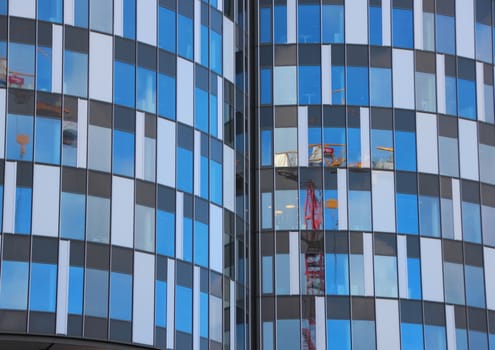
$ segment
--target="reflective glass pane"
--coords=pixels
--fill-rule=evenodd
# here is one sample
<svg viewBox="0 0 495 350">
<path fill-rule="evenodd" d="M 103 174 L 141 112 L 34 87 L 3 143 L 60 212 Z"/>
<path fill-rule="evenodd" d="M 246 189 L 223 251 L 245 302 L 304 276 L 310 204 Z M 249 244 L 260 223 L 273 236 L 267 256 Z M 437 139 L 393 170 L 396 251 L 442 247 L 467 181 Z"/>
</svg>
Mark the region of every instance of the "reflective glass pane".
<svg viewBox="0 0 495 350">
<path fill-rule="evenodd" d="M 9 114 L 7 120 L 7 143 L 6 141 L 7 155 L 7 159 L 29 161 L 33 159 L 33 117 L 25 115 L 17 115 Z"/>
<path fill-rule="evenodd" d="M 115 69 L 114 76 L 114 103 L 130 107 L 134 107 L 135 103 L 134 93 L 135 87 L 135 66 L 131 64 L 125 63 L 119 61 L 115 61 L 114 68 Z"/>
<path fill-rule="evenodd" d="M 60 23 L 62 22 L 62 0 L 38 0 L 38 7 L 37 5 L 38 13 L 38 19 L 41 20 Z"/>
<path fill-rule="evenodd" d="M 85 227 L 85 195 L 81 194 L 62 192 L 61 195 L 61 199 L 60 208 L 61 206 L 60 231 L 61 237 L 75 239 L 84 239 Z"/>
<path fill-rule="evenodd" d="M 7 80 L 9 87 L 28 89 L 34 89 L 34 83 L 35 53 L 35 49 L 33 45 L 10 42 L 9 47 L 9 71 Z"/>
<path fill-rule="evenodd" d="M 60 164 L 61 127 L 61 123 L 59 119 L 37 117 L 36 120 L 35 149 L 35 161 L 52 164 Z"/>
<path fill-rule="evenodd" d="M 105 318 L 107 317 L 108 297 L 108 271 L 87 268 L 86 272 L 84 300 L 85 308 L 85 314 L 89 316 L 101 317 Z"/>
<path fill-rule="evenodd" d="M 87 97 L 88 69 L 88 56 L 87 54 L 66 50 L 64 56 L 63 90 L 65 94 L 83 97 Z"/>
<path fill-rule="evenodd" d="M 132 276 L 127 274 L 112 272 L 110 276 L 110 318 L 120 320 L 127 321 L 131 321 L 132 305 Z"/>
<path fill-rule="evenodd" d="M 134 176 L 134 150 L 135 136 L 131 133 L 118 130 L 114 130 L 113 135 L 113 152 L 112 169 L 115 174 L 122 175 L 132 177 Z"/>
<path fill-rule="evenodd" d="M 27 310 L 28 281 L 29 264 L 25 262 L 9 261 L 3 261 L 2 264 L 1 284 L 2 288 L 0 288 L 0 308 L 2 309 Z"/>
<path fill-rule="evenodd" d="M 137 71 L 136 108 L 152 113 L 156 113 L 156 73 L 150 70 L 140 67 L 138 67 Z"/>
<path fill-rule="evenodd" d="M 30 296 L 29 309 L 32 311 L 55 312 L 56 300 L 57 272 L 57 266 L 52 264 L 36 263 L 31 263 Z"/>
</svg>

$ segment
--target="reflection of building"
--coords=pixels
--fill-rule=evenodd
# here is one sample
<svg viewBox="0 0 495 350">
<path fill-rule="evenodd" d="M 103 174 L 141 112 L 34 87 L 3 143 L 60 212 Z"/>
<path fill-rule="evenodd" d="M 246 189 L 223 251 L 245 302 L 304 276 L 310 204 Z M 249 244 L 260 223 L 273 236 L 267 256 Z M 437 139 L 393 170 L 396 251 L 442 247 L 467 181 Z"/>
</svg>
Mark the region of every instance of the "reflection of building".
<svg viewBox="0 0 495 350">
<path fill-rule="evenodd" d="M 248 1 L 148 0 L 131 1 L 111 0 L 0 0 L 0 349 L 251 349 L 250 253 L 250 183 L 248 167 L 252 142 L 248 136 L 250 108 Z"/>
<path fill-rule="evenodd" d="M 259 147 L 255 173 L 258 184 L 255 195 L 259 205 L 256 230 L 259 283 L 256 287 L 256 349 L 367 349 L 495 349 L 495 201 L 494 52 L 495 4 L 487 0 L 370 1 L 358 0 L 288 1 L 258 1 L 256 8 L 257 32 L 254 74 L 257 90 L 254 133 Z"/>
</svg>

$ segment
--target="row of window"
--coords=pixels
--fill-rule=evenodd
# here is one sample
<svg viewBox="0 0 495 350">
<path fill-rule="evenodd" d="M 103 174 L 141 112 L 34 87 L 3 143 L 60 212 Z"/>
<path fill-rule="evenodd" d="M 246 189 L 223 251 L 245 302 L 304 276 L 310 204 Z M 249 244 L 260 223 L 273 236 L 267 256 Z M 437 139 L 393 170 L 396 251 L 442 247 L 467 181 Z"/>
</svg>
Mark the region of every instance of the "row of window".
<svg viewBox="0 0 495 350">
<path fill-rule="evenodd" d="M 369 7 L 366 0 L 344 5 L 344 1 L 318 2 L 300 2 L 290 1 L 277 1 L 274 6 L 268 1 L 261 2 L 259 13 L 259 40 L 261 44 L 272 43 L 279 44 L 296 43 L 312 43 L 335 44 L 346 42 L 357 42 L 411 49 L 416 48 L 448 54 L 456 54 L 456 41 L 467 39 L 476 44 L 467 55 L 462 51 L 463 47 L 457 49 L 458 54 L 480 60 L 489 63 L 493 62 L 493 28 L 492 19 L 495 15 L 495 11 L 490 0 L 465 1 L 457 4 L 453 1 L 436 1 L 436 12 L 434 0 L 414 2 L 415 6 L 420 8 L 413 8 L 413 1 L 398 1 L 386 2 L 387 6 L 380 0 L 370 1 Z M 455 16 L 456 10 L 461 15 Z"/>
<path fill-rule="evenodd" d="M 283 349 L 303 349 L 318 345 L 330 350 L 363 350 L 376 349 L 429 350 L 441 350 L 454 347 L 458 349 L 492 349 L 495 345 L 495 314 L 489 310 L 488 314 L 483 310 L 435 303 L 401 300 L 401 301 L 355 297 L 351 298 L 332 297 L 315 299 L 308 297 L 281 297 L 275 298 L 264 297 L 260 299 L 261 308 L 260 327 L 260 348 L 264 350 Z"/>
</svg>

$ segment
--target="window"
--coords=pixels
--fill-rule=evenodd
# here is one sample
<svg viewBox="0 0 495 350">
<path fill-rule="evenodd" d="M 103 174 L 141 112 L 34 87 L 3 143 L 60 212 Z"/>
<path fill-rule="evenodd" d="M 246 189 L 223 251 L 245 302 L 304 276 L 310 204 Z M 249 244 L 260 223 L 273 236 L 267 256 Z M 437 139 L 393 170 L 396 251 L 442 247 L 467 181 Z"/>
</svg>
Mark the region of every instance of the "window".
<svg viewBox="0 0 495 350">
<path fill-rule="evenodd" d="M 158 44 L 159 48 L 175 53 L 176 49 L 176 13 L 164 7 L 160 6 L 158 14 L 159 17 L 158 22 Z"/>
<path fill-rule="evenodd" d="M 111 34 L 112 32 L 112 21 L 108 20 L 113 17 L 113 4 L 112 0 L 90 0 L 90 29 Z"/>
<path fill-rule="evenodd" d="M 59 119 L 53 118 L 37 117 L 36 120 L 35 149 L 35 161 L 52 164 L 60 164 L 60 155 L 61 133 L 61 123 Z"/>
<path fill-rule="evenodd" d="M 3 261 L 2 266 L 1 283 L 2 287 L 0 290 L 0 309 L 23 310 L 27 310 L 28 282 L 28 276 L 29 266 L 27 262 L 9 261 Z"/>
<path fill-rule="evenodd" d="M 111 272 L 110 277 L 110 318 L 125 321 L 131 321 L 132 305 L 132 276 L 124 273 Z"/>
<path fill-rule="evenodd" d="M 13 160 L 17 160 L 32 161 L 33 157 L 33 116 L 23 115 L 8 114 L 7 121 L 7 140 L 6 144 L 7 152 L 7 158 Z"/>
<path fill-rule="evenodd" d="M 88 54 L 66 50 L 64 52 L 64 75 L 63 73 L 64 80 L 63 85 L 65 94 L 83 97 L 87 97 L 88 73 Z"/>
<path fill-rule="evenodd" d="M 374 3 L 371 0 L 369 7 L 369 41 L 370 45 L 375 45 L 382 46 L 382 9 L 381 5 L 379 1 Z"/>
<path fill-rule="evenodd" d="M 8 83 L 9 87 L 28 89 L 34 89 L 35 50 L 33 45 L 10 42 L 8 51 L 9 55 L 9 72 Z"/>
<path fill-rule="evenodd" d="M 193 58 L 193 22 L 191 18 L 178 14 L 178 54 L 186 58 L 191 59 Z M 171 35 L 168 32 L 167 35 Z"/>
<path fill-rule="evenodd" d="M 260 9 L 260 43 L 270 43 L 272 40 L 272 19 L 271 8 L 266 8 L 266 7 Z"/>
<path fill-rule="evenodd" d="M 29 297 L 30 295 L 29 309 L 32 311 L 55 312 L 56 300 L 57 272 L 57 265 L 42 263 L 37 263 L 33 262 L 31 265 L 30 292 Z"/>
<path fill-rule="evenodd" d="M 142 67 L 138 67 L 137 70 L 136 107 L 147 112 L 154 113 L 156 112 L 156 73 L 153 71 Z"/>
<path fill-rule="evenodd" d="M 61 213 L 60 231 L 61 237 L 84 240 L 85 228 L 85 212 L 86 198 L 84 194 L 66 192 L 62 192 L 61 195 L 61 204 L 60 202 Z"/>
<path fill-rule="evenodd" d="M 392 27 L 393 33 L 392 38 L 394 47 L 409 48 L 413 48 L 413 20 L 412 1 L 405 2 L 403 1 L 400 6 L 397 5 L 398 1 L 394 1 L 394 4 L 392 12 Z M 407 5 L 403 7 L 403 5 Z"/>
<path fill-rule="evenodd" d="M 298 8 L 298 43 L 320 43 L 320 6 L 312 4 L 300 4 Z"/>
<path fill-rule="evenodd" d="M 85 290 L 84 296 L 85 298 L 84 305 L 85 303 L 85 315 L 90 316 L 106 318 L 108 314 L 107 310 L 108 304 L 108 271 L 106 271 L 88 268 L 86 269 Z"/>
<path fill-rule="evenodd" d="M 287 5 L 278 5 L 278 4 L 274 6 L 274 40 L 276 44 L 283 44 L 287 43 Z"/>
<path fill-rule="evenodd" d="M 38 7 L 37 5 L 38 13 L 38 19 L 41 20 L 59 23 L 63 22 L 62 21 L 62 0 L 38 0 Z"/>
<path fill-rule="evenodd" d="M 135 99 L 134 95 L 135 91 L 135 66 L 132 64 L 126 63 L 119 61 L 115 61 L 114 68 L 114 103 L 129 107 L 134 107 L 135 103 Z"/>
<path fill-rule="evenodd" d="M 299 66 L 299 104 L 321 104 L 321 74 L 319 66 Z"/>
<path fill-rule="evenodd" d="M 324 4 L 322 10 L 322 20 L 323 26 L 322 30 L 323 40 L 321 40 L 325 43 L 344 43 L 344 7 L 341 3 L 340 5 L 334 4 Z"/>
</svg>

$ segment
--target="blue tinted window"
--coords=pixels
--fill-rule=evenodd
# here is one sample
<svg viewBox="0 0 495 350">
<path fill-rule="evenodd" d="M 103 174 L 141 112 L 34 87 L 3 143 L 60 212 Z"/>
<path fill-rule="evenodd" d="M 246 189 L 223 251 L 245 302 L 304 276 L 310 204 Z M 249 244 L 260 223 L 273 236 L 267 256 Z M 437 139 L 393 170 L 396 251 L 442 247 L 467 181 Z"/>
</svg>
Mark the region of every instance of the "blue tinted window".
<svg viewBox="0 0 495 350">
<path fill-rule="evenodd" d="M 345 104 L 345 68 L 342 66 L 332 66 L 332 77 L 331 75 L 332 83 L 332 103 L 339 105 Z"/>
<path fill-rule="evenodd" d="M 351 350 L 350 324 L 350 320 L 340 319 L 331 319 L 327 321 L 327 350 Z"/>
<path fill-rule="evenodd" d="M 7 13 L 7 0 L 0 0 L 0 14 L 6 15 Z"/>
<path fill-rule="evenodd" d="M 347 66 L 347 103 L 351 105 L 359 105 L 363 106 L 368 105 L 368 67 L 361 67 Z"/>
<path fill-rule="evenodd" d="M 487 336 L 485 332 L 478 331 L 474 330 L 469 330 L 469 348 L 472 349 L 478 349 L 482 350 L 483 349 L 487 350 L 488 349 L 488 345 L 486 336 Z"/>
<path fill-rule="evenodd" d="M 84 194 L 77 194 L 75 193 L 61 192 L 61 199 L 60 208 L 61 206 L 60 231 L 61 237 L 75 239 L 84 239 L 85 227 L 85 205 L 86 203 Z"/>
<path fill-rule="evenodd" d="M 51 77 L 52 79 L 52 49 L 47 47 L 37 47 L 37 63 L 36 86 L 37 90 L 42 91 L 46 91 L 51 92 L 52 86 Z"/>
<path fill-rule="evenodd" d="M 7 159 L 29 161 L 33 159 L 33 117 L 24 115 L 15 115 L 9 114 L 7 121 L 7 140 L 6 144 L 7 148 Z"/>
<path fill-rule="evenodd" d="M 261 268 L 262 278 L 261 276 L 262 292 L 265 293 L 273 293 L 273 257 L 271 256 L 262 256 L 262 263 Z"/>
<path fill-rule="evenodd" d="M 192 193 L 192 179 L 191 174 L 193 174 L 193 158 L 192 151 L 185 149 L 181 147 L 177 147 L 177 188 L 183 191 L 187 192 Z"/>
<path fill-rule="evenodd" d="M 194 101 L 195 105 L 195 127 L 198 129 L 203 131 L 207 133 L 208 131 L 208 92 L 205 91 L 199 88 L 195 88 L 195 97 Z"/>
<path fill-rule="evenodd" d="M 337 190 L 325 190 L 324 193 L 325 199 L 324 197 L 325 202 L 324 211 L 324 225 L 325 229 L 330 230 L 338 230 L 338 211 Z"/>
<path fill-rule="evenodd" d="M 37 5 L 38 13 L 38 19 L 41 20 L 60 23 L 62 22 L 62 0 L 38 0 L 38 7 Z"/>
<path fill-rule="evenodd" d="M 175 246 L 175 214 L 167 211 L 157 210 L 156 227 L 157 232 L 156 245 L 156 249 L 158 254 L 166 255 L 174 258 Z"/>
<path fill-rule="evenodd" d="M 70 266 L 69 271 L 69 279 L 68 302 L 68 313 L 81 315 L 83 306 L 83 275 L 84 271 L 82 267 Z"/>
<path fill-rule="evenodd" d="M 272 30 L 271 25 L 272 27 L 271 20 L 271 9 L 269 8 L 261 8 L 260 13 L 260 42 L 263 43 L 269 43 L 271 42 Z"/>
<path fill-rule="evenodd" d="M 436 37 L 437 51 L 443 53 L 451 54 L 455 54 L 455 22 L 453 17 L 442 15 L 437 14 L 436 19 Z"/>
<path fill-rule="evenodd" d="M 421 299 L 422 294 L 421 291 L 421 277 L 420 262 L 418 258 L 408 258 L 407 261 L 408 283 L 408 297 L 411 299 Z"/>
<path fill-rule="evenodd" d="M 290 349 L 294 347 L 294 344 L 300 344 L 300 321 L 297 319 L 281 319 L 277 321 L 277 349 Z"/>
<path fill-rule="evenodd" d="M 394 256 L 387 256 L 375 255 L 374 260 L 375 286 L 375 292 L 376 296 L 389 297 L 397 297 L 397 258 Z"/>
<path fill-rule="evenodd" d="M 392 84 L 391 69 L 385 68 L 376 68 L 372 67 L 370 70 L 370 103 L 372 106 L 387 107 L 391 107 L 392 101 Z"/>
<path fill-rule="evenodd" d="M 85 291 L 84 295 L 85 313 L 86 315 L 107 318 L 108 296 L 108 271 L 92 269 L 86 269 Z"/>
<path fill-rule="evenodd" d="M 135 136 L 131 133 L 118 130 L 114 130 L 113 141 L 113 152 L 112 169 L 114 173 L 121 175 L 132 177 L 134 174 L 134 150 Z"/>
<path fill-rule="evenodd" d="M 135 85 L 135 66 L 133 65 L 117 61 L 115 61 L 114 70 L 115 68 L 114 79 L 114 103 L 130 107 L 134 107 L 135 103 L 134 95 Z"/>
<path fill-rule="evenodd" d="M 207 26 L 201 25 L 201 33 L 200 37 L 201 39 L 201 43 L 200 48 L 201 46 L 200 62 L 202 65 L 208 67 L 209 63 L 209 35 L 209 31 Z"/>
<path fill-rule="evenodd" d="M 163 49 L 175 53 L 176 47 L 176 16 L 175 12 L 160 6 L 159 9 L 159 20 L 158 27 L 159 25 L 158 42 L 158 46 Z"/>
<path fill-rule="evenodd" d="M 268 166 L 272 164 L 272 154 L 273 156 L 272 141 L 273 134 L 272 130 L 261 130 L 261 140 L 260 145 L 261 151 L 260 149 L 261 157 L 261 165 L 264 166 Z"/>
<path fill-rule="evenodd" d="M 34 89 L 35 48 L 31 45 L 12 42 L 9 45 L 9 70 L 8 83 L 10 87 L 28 89 Z"/>
<path fill-rule="evenodd" d="M 491 30 L 490 26 L 476 22 L 476 58 L 483 61 L 490 63 L 492 62 L 492 50 L 491 43 L 492 45 L 491 36 Z"/>
<path fill-rule="evenodd" d="M 75 26 L 87 28 L 88 26 L 88 0 L 74 0 L 74 22 Z"/>
<path fill-rule="evenodd" d="M 214 31 L 210 31 L 210 61 L 211 67 L 210 65 L 211 70 L 218 74 L 222 74 L 222 58 L 223 54 L 222 45 L 222 36 Z"/>
<path fill-rule="evenodd" d="M 135 20 L 136 14 L 136 0 L 123 0 L 123 36 L 127 38 L 134 39 L 136 32 L 136 24 Z"/>
<path fill-rule="evenodd" d="M 395 147 L 394 151 L 395 159 L 395 165 L 397 170 L 416 171 L 416 137 L 413 132 L 401 131 L 395 131 Z"/>
<path fill-rule="evenodd" d="M 210 160 L 210 195 L 211 201 L 217 204 L 221 205 L 223 197 L 223 186 L 222 165 L 216 161 Z"/>
<path fill-rule="evenodd" d="M 158 101 L 158 111 L 159 115 L 170 119 L 175 120 L 176 116 L 175 110 L 176 106 L 176 89 L 175 78 L 166 75 L 160 74 L 158 76 L 158 94 L 159 92 Z"/>
<path fill-rule="evenodd" d="M 122 273 L 112 272 L 110 278 L 110 318 L 120 320 L 127 321 L 131 321 L 132 305 L 132 276 Z"/>
<path fill-rule="evenodd" d="M 421 324 L 405 323 L 401 323 L 401 340 L 402 350 L 423 350 L 423 327 Z"/>
<path fill-rule="evenodd" d="M 87 95 L 88 55 L 83 53 L 76 52 L 65 50 L 64 70 L 63 79 L 64 93 L 67 94 L 82 97 L 86 97 Z"/>
<path fill-rule="evenodd" d="M 464 265 L 465 273 L 466 300 L 467 305 L 475 307 L 484 308 L 485 304 L 484 272 L 482 267 L 473 266 L 469 265 Z"/>
<path fill-rule="evenodd" d="M 413 21 L 412 10 L 395 8 L 394 7 L 392 17 L 393 15 L 393 46 L 407 48 L 413 48 Z"/>
<path fill-rule="evenodd" d="M 425 350 L 446 350 L 445 327 L 441 326 L 431 325 L 425 325 L 424 331 L 425 341 Z"/>
<path fill-rule="evenodd" d="M 193 222 L 192 218 L 184 217 L 183 224 L 183 260 L 190 262 L 194 261 L 192 256 L 193 244 Z"/>
<path fill-rule="evenodd" d="M 155 326 L 164 328 L 166 327 L 167 307 L 167 282 L 159 280 L 156 281 L 155 298 Z"/>
<path fill-rule="evenodd" d="M 352 341 L 353 349 L 376 349 L 375 336 L 375 322 L 366 320 L 352 320 Z"/>
<path fill-rule="evenodd" d="M 476 119 L 476 84 L 474 81 L 463 79 L 458 79 L 458 100 L 459 116 L 466 117 L 470 119 Z"/>
<path fill-rule="evenodd" d="M 138 67 L 137 72 L 136 108 L 152 113 L 156 113 L 156 72 L 140 67 Z"/>
<path fill-rule="evenodd" d="M 425 196 L 420 196 L 419 203 L 420 225 L 421 235 L 428 236 L 436 237 L 440 237 L 440 222 L 439 205 L 439 201 L 438 197 Z"/>
<path fill-rule="evenodd" d="M 465 241 L 477 243 L 481 243 L 481 226 L 480 219 L 481 215 L 480 210 L 480 205 L 477 203 L 473 203 L 462 201 L 462 223 L 464 236 L 462 237 Z"/>
<path fill-rule="evenodd" d="M 0 279 L 2 288 L 0 288 L 0 309 L 27 310 L 28 281 L 28 274 L 29 268 L 28 263 L 24 262 L 10 261 L 3 261 L 1 266 L 2 270 L 1 279 Z"/>
<path fill-rule="evenodd" d="M 323 43 L 342 43 L 344 40 L 344 7 L 341 5 L 323 5 L 322 14 L 323 32 Z"/>
<path fill-rule="evenodd" d="M 261 76 L 260 87 L 261 103 L 264 104 L 270 104 L 272 100 L 271 98 L 272 90 L 272 82 L 271 69 L 261 69 Z"/>
<path fill-rule="evenodd" d="M 210 134 L 213 136 L 218 137 L 218 98 L 216 95 L 212 94 L 216 92 L 212 92 L 210 95 Z"/>
<path fill-rule="evenodd" d="M 361 161 L 361 131 L 359 127 L 347 127 L 347 138 L 348 142 L 347 147 L 347 162 L 349 167 L 360 167 Z"/>
<path fill-rule="evenodd" d="M 284 5 L 274 5 L 274 41 L 278 44 L 282 44 L 287 42 L 287 7 Z"/>
<path fill-rule="evenodd" d="M 209 161 L 208 157 L 204 156 L 201 156 L 200 161 L 200 196 L 203 198 L 207 199 L 209 195 Z"/>
<path fill-rule="evenodd" d="M 417 195 L 413 194 L 397 193 L 396 196 L 396 206 L 397 226 L 397 230 L 399 233 L 412 234 L 418 234 L 418 226 Z"/>
<path fill-rule="evenodd" d="M 193 59 L 193 21 L 189 18 L 182 15 L 178 15 L 178 54 L 186 58 Z"/>
<path fill-rule="evenodd" d="M 195 221 L 194 236 L 194 261 L 195 263 L 204 267 L 208 267 L 208 243 L 209 239 L 208 234 L 208 225 L 199 221 Z"/>
<path fill-rule="evenodd" d="M 57 267 L 56 265 L 40 263 L 32 263 L 31 267 L 30 290 L 30 298 L 29 307 L 31 311 L 55 312 L 56 298 L 57 272 Z"/>
<path fill-rule="evenodd" d="M 325 271 L 326 273 L 325 277 L 326 283 L 326 294 L 345 295 L 349 295 L 349 277 L 348 258 L 348 254 L 326 254 L 326 262 L 325 260 L 326 267 Z"/>
<path fill-rule="evenodd" d="M 312 5 L 299 5 L 298 12 L 298 43 L 320 43 L 320 6 L 311 4 Z"/>
<path fill-rule="evenodd" d="M 376 169 L 394 169 L 394 164 L 393 143 L 392 130 L 371 129 L 371 157 L 372 167 Z"/>
<path fill-rule="evenodd" d="M 24 187 L 16 187 L 15 218 L 15 226 L 14 230 L 16 234 L 17 233 L 29 234 L 31 230 L 31 215 L 32 193 L 32 189 Z"/>
<path fill-rule="evenodd" d="M 366 191 L 360 191 L 350 190 L 348 195 L 349 207 L 348 205 L 349 219 L 349 230 L 362 230 L 366 231 L 371 229 L 371 199 L 370 192 Z"/>
<path fill-rule="evenodd" d="M 382 45 L 382 7 L 370 6 L 369 9 L 369 43 L 372 45 Z"/>
<path fill-rule="evenodd" d="M 192 289 L 179 285 L 177 285 L 176 290 L 176 305 L 180 305 L 180 309 L 176 309 L 176 330 L 184 332 L 191 334 L 192 332 Z"/>
<path fill-rule="evenodd" d="M 299 104 L 321 104 L 321 75 L 319 66 L 299 66 Z"/>
<path fill-rule="evenodd" d="M 208 338 L 209 320 L 208 310 L 209 308 L 209 297 L 207 293 L 200 292 L 200 336 L 204 338 Z"/>
<path fill-rule="evenodd" d="M 60 164 L 60 153 L 61 123 L 59 119 L 38 117 L 37 116 L 36 121 L 35 150 L 35 161 L 40 162 L 54 164 Z"/>
<path fill-rule="evenodd" d="M 456 78 L 454 77 L 446 76 L 445 79 L 445 84 L 446 106 L 446 113 L 452 115 L 457 115 L 457 95 Z"/>
</svg>

